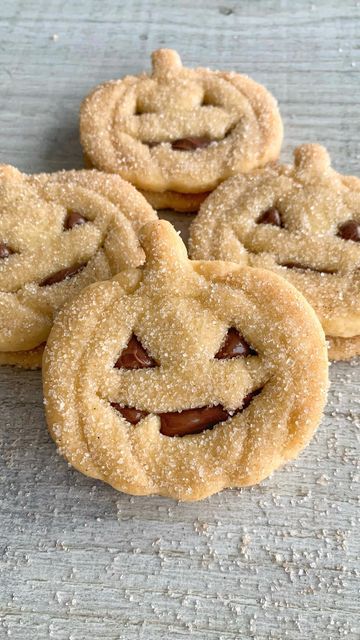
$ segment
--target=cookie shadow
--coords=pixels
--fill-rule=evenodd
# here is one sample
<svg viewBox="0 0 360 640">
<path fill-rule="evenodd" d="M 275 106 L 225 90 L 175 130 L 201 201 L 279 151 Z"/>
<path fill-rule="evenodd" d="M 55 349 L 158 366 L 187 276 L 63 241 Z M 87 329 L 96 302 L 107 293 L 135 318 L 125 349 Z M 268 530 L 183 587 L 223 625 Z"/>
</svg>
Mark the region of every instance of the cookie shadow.
<svg viewBox="0 0 360 640">
<path fill-rule="evenodd" d="M 47 133 L 46 139 L 46 143 L 43 156 L 43 166 L 39 170 L 48 172 L 57 171 L 64 169 L 83 169 L 84 165 L 82 149 L 80 143 L 79 130 L 77 118 L 70 122 L 59 122 L 59 124 Z"/>
<path fill-rule="evenodd" d="M 160 219 L 164 219 L 170 222 L 174 226 L 176 230 L 180 232 L 181 237 L 186 246 L 188 247 L 189 235 L 189 231 L 191 223 L 194 219 L 196 214 L 192 213 L 182 213 L 170 210 L 160 210 L 157 212 Z"/>
</svg>

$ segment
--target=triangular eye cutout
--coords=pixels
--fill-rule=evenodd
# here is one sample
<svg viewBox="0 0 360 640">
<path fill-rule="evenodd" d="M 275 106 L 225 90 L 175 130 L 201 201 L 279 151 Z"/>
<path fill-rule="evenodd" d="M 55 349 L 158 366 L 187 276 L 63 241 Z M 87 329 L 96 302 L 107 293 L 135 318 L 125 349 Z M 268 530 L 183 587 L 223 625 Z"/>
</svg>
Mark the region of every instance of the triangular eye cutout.
<svg viewBox="0 0 360 640">
<path fill-rule="evenodd" d="M 282 219 L 279 210 L 275 207 L 271 207 L 263 212 L 256 221 L 258 225 L 259 224 L 268 224 L 279 227 L 283 227 Z"/>
<path fill-rule="evenodd" d="M 79 226 L 87 223 L 88 221 L 86 218 L 79 213 L 75 211 L 69 210 L 66 217 L 64 221 L 64 229 L 67 230 L 74 228 L 75 226 Z"/>
<path fill-rule="evenodd" d="M 215 359 L 230 359 L 236 357 L 246 357 L 252 355 L 257 355 L 256 351 L 251 348 L 251 347 L 235 328 L 230 328 L 226 336 L 225 340 L 223 344 L 219 350 L 215 355 Z"/>
<path fill-rule="evenodd" d="M 360 222 L 353 220 L 348 220 L 339 226 L 337 235 L 345 240 L 350 240 L 356 242 L 360 242 Z"/>
<path fill-rule="evenodd" d="M 115 364 L 114 367 L 120 369 L 122 368 L 127 369 L 135 369 L 152 368 L 158 365 L 157 364 L 154 359 L 150 357 L 135 335 L 133 333 L 128 344 L 123 350 Z"/>
</svg>

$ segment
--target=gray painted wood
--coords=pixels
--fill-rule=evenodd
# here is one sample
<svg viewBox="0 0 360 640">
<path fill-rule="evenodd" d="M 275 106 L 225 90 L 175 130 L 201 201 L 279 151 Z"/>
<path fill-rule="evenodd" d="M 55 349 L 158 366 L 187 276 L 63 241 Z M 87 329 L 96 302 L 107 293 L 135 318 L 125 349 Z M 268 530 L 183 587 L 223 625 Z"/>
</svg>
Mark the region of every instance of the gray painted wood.
<svg viewBox="0 0 360 640">
<path fill-rule="evenodd" d="M 301 639 L 359 638 L 359 482 L 359 366 L 355 363 L 331 365 L 332 385 L 325 416 L 316 437 L 300 458 L 255 489 L 227 491 L 200 504 L 185 505 L 158 498 L 131 498 L 69 470 L 49 439 L 44 424 L 39 373 L 0 369 L 0 501 L 0 638 L 76 640 L 87 638 L 141 640 L 193 638 L 198 640 Z M 98 82 L 145 68 L 151 50 L 162 45 L 178 48 L 187 64 L 242 70 L 268 86 L 278 98 L 285 124 L 284 158 L 289 158 L 291 147 L 304 141 L 318 140 L 328 146 L 339 169 L 357 173 L 359 156 L 359 131 L 360 5 L 351 1 L 265 1 L 205 0 L 172 2 L 168 0 L 122 2 L 83 0 L 3 0 L 0 9 L 0 159 L 29 172 L 82 166 L 77 129 L 78 106 L 82 97 Z M 171 216 L 185 230 L 185 216 Z"/>
</svg>

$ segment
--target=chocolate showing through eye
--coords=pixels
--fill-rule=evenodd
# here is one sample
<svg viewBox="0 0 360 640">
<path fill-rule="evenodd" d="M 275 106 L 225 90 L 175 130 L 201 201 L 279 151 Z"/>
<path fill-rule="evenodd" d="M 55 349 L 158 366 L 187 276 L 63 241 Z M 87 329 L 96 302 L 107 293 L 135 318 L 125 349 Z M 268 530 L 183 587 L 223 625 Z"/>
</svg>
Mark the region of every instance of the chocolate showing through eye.
<svg viewBox="0 0 360 640">
<path fill-rule="evenodd" d="M 171 143 L 172 150 L 187 151 L 193 151 L 197 149 L 200 149 L 208 147 L 211 144 L 212 140 L 206 137 L 190 137 L 186 138 L 183 138 L 176 140 Z"/>
<path fill-rule="evenodd" d="M 0 243 L 0 259 L 4 259 L 8 257 L 12 254 L 14 253 L 5 243 L 1 242 Z"/>
<path fill-rule="evenodd" d="M 228 412 L 225 408 L 220 405 L 183 410 L 179 412 L 167 412 L 158 414 L 161 426 L 160 433 L 165 436 L 172 437 L 182 437 L 188 435 L 200 433 L 213 428 L 219 423 L 223 422 L 246 409 L 250 404 L 254 397 L 260 394 L 262 390 L 262 387 L 250 393 L 243 399 L 242 406 L 232 413 Z M 133 425 L 137 424 L 150 413 L 129 407 L 122 407 L 117 403 L 111 403 L 112 407 L 121 413 L 126 420 Z"/>
<path fill-rule="evenodd" d="M 151 368 L 156 366 L 155 360 L 149 356 L 134 334 L 127 345 L 120 355 L 114 366 L 115 368 L 136 369 Z"/>
<path fill-rule="evenodd" d="M 253 350 L 243 337 L 239 333 L 235 328 L 230 328 L 226 336 L 225 341 L 215 356 L 216 359 L 229 359 L 240 356 L 245 357 L 252 355 L 257 355 L 256 351 Z"/>
<path fill-rule="evenodd" d="M 339 226 L 337 235 L 345 240 L 350 240 L 356 242 L 360 242 L 360 222 L 353 220 L 349 220 Z"/>
<path fill-rule="evenodd" d="M 41 287 L 49 286 L 60 282 L 66 279 L 68 279 L 74 276 L 85 268 L 87 264 L 83 264 L 79 265 L 76 265 L 72 267 L 66 268 L 54 273 L 47 277 L 38 284 Z"/>
<path fill-rule="evenodd" d="M 88 222 L 88 220 L 82 216 L 82 215 L 75 211 L 69 211 L 65 219 L 64 224 L 64 229 L 67 230 L 71 229 L 76 226 L 82 225 Z"/>
<path fill-rule="evenodd" d="M 264 212 L 260 216 L 256 221 L 259 224 L 268 224 L 279 227 L 283 227 L 281 216 L 279 210 L 275 207 L 271 207 Z"/>
</svg>

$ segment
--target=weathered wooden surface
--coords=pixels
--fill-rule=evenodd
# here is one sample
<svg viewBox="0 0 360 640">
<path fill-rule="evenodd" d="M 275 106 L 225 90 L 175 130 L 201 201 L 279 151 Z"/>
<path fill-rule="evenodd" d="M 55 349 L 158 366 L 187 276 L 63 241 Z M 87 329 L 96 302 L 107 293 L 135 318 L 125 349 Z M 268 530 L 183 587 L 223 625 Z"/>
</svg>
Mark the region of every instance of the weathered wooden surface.
<svg viewBox="0 0 360 640">
<path fill-rule="evenodd" d="M 224 492 L 200 504 L 183 505 L 157 498 L 131 498 L 73 472 L 57 454 L 44 426 L 39 373 L 0 369 L 0 501 L 0 637 L 31 638 L 128 640 L 181 638 L 234 640 L 278 638 L 327 640 L 360 637 L 358 496 L 359 362 L 331 365 L 332 385 L 326 415 L 314 440 L 300 458 L 255 489 Z M 339 169 L 358 173 L 359 133 L 360 6 L 358 2 L 337 2 L 200 0 L 172 2 L 168 0 L 120 2 L 111 1 L 3 0 L 0 7 L 0 159 L 29 172 L 82 166 L 77 130 L 78 103 L 97 82 L 145 68 L 150 51 L 159 46 L 177 47 L 186 63 L 243 70 L 268 86 L 278 98 L 285 123 L 284 158 L 289 158 L 292 146 L 312 139 L 327 144 Z M 177 222 L 185 229 L 184 216 L 174 216 Z"/>
</svg>

